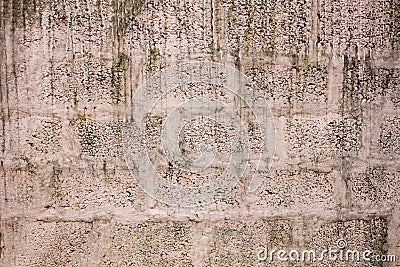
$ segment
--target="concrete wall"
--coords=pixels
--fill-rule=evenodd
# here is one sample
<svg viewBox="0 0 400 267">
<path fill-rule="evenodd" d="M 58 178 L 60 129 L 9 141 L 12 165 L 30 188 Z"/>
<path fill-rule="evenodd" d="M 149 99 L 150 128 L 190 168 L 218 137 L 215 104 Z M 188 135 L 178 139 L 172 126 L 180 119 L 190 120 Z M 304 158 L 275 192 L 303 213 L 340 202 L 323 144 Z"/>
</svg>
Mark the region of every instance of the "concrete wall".
<svg viewBox="0 0 400 267">
<path fill-rule="evenodd" d="M 0 85 L 1 89 L 0 172 L 1 227 L 0 232 L 0 265 L 5 267 L 22 266 L 400 266 L 400 129 L 400 66 L 399 59 L 400 37 L 400 2 L 396 0 L 366 1 L 295 0 L 261 1 L 196 0 L 149 2 L 135 0 L 71 1 L 0 0 Z M 203 60 L 219 62 L 236 68 L 255 81 L 264 94 L 272 110 L 276 128 L 276 154 L 273 165 L 263 185 L 254 193 L 246 192 L 246 178 L 225 197 L 210 205 L 190 209 L 169 207 L 149 197 L 131 176 L 125 161 L 122 140 L 122 122 L 131 97 L 139 85 L 161 69 L 191 60 Z M 291 249 L 317 249 L 336 246 L 337 239 L 345 239 L 350 249 L 370 249 L 375 254 L 395 254 L 398 263 L 364 262 L 264 262 L 258 260 L 257 253 L 260 247 Z M 170 181 L 203 184 L 205 176 L 180 176 L 166 169 L 166 176 Z M 159 135 L 160 123 L 157 118 L 148 126 L 149 136 Z M 202 131 L 189 131 L 188 135 L 195 140 Z M 200 88 L 196 92 L 207 92 L 208 88 Z"/>
</svg>

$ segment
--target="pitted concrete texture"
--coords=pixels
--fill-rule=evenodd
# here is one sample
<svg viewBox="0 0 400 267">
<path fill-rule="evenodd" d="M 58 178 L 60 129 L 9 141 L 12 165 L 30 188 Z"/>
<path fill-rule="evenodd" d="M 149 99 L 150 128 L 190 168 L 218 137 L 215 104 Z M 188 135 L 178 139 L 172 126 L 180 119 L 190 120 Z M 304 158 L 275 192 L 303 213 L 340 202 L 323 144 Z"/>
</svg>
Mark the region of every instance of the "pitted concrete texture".
<svg viewBox="0 0 400 267">
<path fill-rule="evenodd" d="M 289 0 L 269 1 L 220 0 L 144 1 L 140 0 L 70 1 L 0 0 L 0 251 L 0 266 L 267 266 L 400 266 L 400 1 Z M 253 193 L 247 191 L 253 166 L 231 192 L 214 203 L 190 209 L 171 207 L 148 196 L 130 174 L 123 150 L 122 125 L 131 99 L 140 85 L 159 70 L 187 61 L 212 61 L 236 68 L 257 84 L 269 104 L 274 117 L 276 150 L 272 167 L 261 187 Z M 249 107 L 225 88 L 210 85 L 190 84 L 176 88 L 162 98 L 148 117 L 146 132 L 146 143 L 150 159 L 165 179 L 180 186 L 197 186 L 209 183 L 226 168 L 232 148 L 228 133 L 219 124 L 203 119 L 194 120 L 183 129 L 182 146 L 188 157 L 196 158 L 201 152 L 200 143 L 205 140 L 215 144 L 218 162 L 202 174 L 195 174 L 169 166 L 160 149 L 162 128 L 167 113 L 180 103 L 202 96 L 229 104 L 243 119 L 252 150 L 257 152 L 261 141 L 259 125 L 253 123 Z M 261 248 L 274 249 L 322 250 L 329 247 L 336 248 L 339 239 L 346 240 L 348 250 L 369 250 L 375 255 L 396 255 L 396 262 L 323 260 L 315 262 L 299 261 L 259 260 L 258 253 Z"/>
</svg>

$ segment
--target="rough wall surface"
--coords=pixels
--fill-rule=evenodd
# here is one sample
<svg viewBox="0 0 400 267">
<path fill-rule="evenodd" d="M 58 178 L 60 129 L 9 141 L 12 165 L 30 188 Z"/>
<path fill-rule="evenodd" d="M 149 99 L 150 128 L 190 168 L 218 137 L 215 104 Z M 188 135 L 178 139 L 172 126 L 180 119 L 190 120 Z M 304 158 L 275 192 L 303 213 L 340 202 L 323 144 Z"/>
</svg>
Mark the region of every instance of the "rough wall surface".
<svg viewBox="0 0 400 267">
<path fill-rule="evenodd" d="M 0 265 L 5 267 L 22 266 L 400 266 L 400 51 L 400 2 L 396 0 L 342 0 L 248 1 L 228 0 L 142 1 L 137 0 L 81 1 L 0 0 L 0 86 L 1 90 L 0 169 Z M 246 192 L 245 180 L 215 204 L 190 209 L 169 207 L 151 198 L 140 189 L 127 168 L 122 145 L 122 123 L 131 98 L 138 86 L 160 69 L 191 60 L 215 61 L 234 67 L 256 82 L 270 105 L 276 125 L 276 151 L 273 165 L 262 187 L 253 193 Z M 256 255 L 260 247 L 317 249 L 336 245 L 337 239 L 345 239 L 349 248 L 369 249 L 376 254 L 398 256 L 397 262 L 261 262 Z M 218 126 L 199 121 L 187 129 L 188 145 Z M 209 178 L 180 174 L 168 169 L 164 171 L 166 179 L 176 182 L 196 185 Z M 160 127 L 159 117 L 153 117 L 148 124 L 149 137 L 148 146 L 156 145 Z M 192 91 L 177 90 L 174 94 L 187 95 L 210 91 L 206 86 Z M 218 141 L 224 148 L 224 137 Z"/>
</svg>

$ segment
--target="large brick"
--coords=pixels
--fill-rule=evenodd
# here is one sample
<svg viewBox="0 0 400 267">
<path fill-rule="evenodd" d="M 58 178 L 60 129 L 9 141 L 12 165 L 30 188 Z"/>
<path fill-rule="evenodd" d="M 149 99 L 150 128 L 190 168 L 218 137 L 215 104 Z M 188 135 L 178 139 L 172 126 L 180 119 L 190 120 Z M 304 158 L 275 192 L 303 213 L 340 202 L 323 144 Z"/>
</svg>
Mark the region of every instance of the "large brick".
<svg viewBox="0 0 400 267">
<path fill-rule="evenodd" d="M 400 127 L 400 116 L 393 117 L 386 117 L 381 123 L 379 128 L 380 130 L 378 142 L 377 147 L 382 155 L 383 154 L 393 156 L 397 158 L 400 157 L 400 134 L 398 130 Z"/>
<path fill-rule="evenodd" d="M 328 100 L 328 73 L 327 66 L 322 63 L 319 65 L 309 65 L 305 62 L 297 64 L 294 61 L 289 66 L 281 65 L 264 65 L 243 64 L 244 73 L 252 80 L 256 82 L 257 85 L 263 93 L 275 116 L 285 115 L 289 113 L 308 113 L 317 114 L 326 112 L 326 107 Z"/>
<path fill-rule="evenodd" d="M 143 223 L 124 224 L 118 223 L 112 225 L 110 239 L 107 245 L 108 249 L 98 266 L 194 266 L 191 257 L 191 250 L 196 246 L 192 243 L 193 231 L 191 223 L 182 223 L 168 222 L 164 223 L 147 222 Z"/>
<path fill-rule="evenodd" d="M 375 255 L 387 255 L 387 218 L 374 217 L 373 218 L 359 219 L 336 220 L 331 222 L 326 222 L 306 221 L 306 240 L 303 248 L 314 250 L 318 252 L 316 258 L 320 258 L 321 254 L 324 249 L 340 250 L 338 247 L 338 241 L 342 239 L 346 241 L 347 245 L 345 247 L 343 260 L 340 259 L 339 253 L 335 254 L 339 257 L 335 260 L 330 260 L 326 254 L 323 260 L 318 260 L 309 266 L 382 266 L 382 262 L 373 261 Z M 356 250 L 360 252 L 360 261 L 346 261 L 346 250 Z M 362 255 L 365 250 L 369 250 L 373 253 L 370 255 L 371 261 L 364 261 Z"/>
<path fill-rule="evenodd" d="M 88 118 L 87 119 L 84 115 L 71 123 L 74 123 L 77 138 L 79 142 L 82 153 L 96 160 L 108 160 L 116 157 L 119 160 L 123 160 L 124 156 L 122 140 L 122 121 L 117 120 L 115 121 L 98 121 Z"/>
<path fill-rule="evenodd" d="M 332 166 L 338 165 L 339 161 L 343 156 L 356 155 L 362 147 L 362 123 L 360 118 L 351 116 L 328 115 L 324 117 L 308 118 L 297 116 L 287 122 L 287 133 L 285 137 L 288 155 L 292 160 L 303 161 L 318 165 L 322 163 Z M 331 163 L 333 159 L 337 163 Z"/>
<path fill-rule="evenodd" d="M 14 157 L 18 157 L 22 155 L 27 158 L 37 161 L 53 159 L 54 160 L 72 156 L 74 151 L 68 150 L 63 150 L 62 147 L 71 147 L 71 139 L 69 135 L 72 131 L 67 122 L 55 117 L 39 116 L 14 116 L 5 125 L 6 130 L 5 135 L 5 150 L 10 159 Z M 18 139 L 14 137 L 18 135 Z"/>
<path fill-rule="evenodd" d="M 400 104 L 399 100 L 400 76 L 399 68 L 391 67 L 375 66 L 371 58 L 361 59 L 345 55 L 343 63 L 343 86 L 341 91 L 342 99 L 341 105 L 344 112 L 353 114 L 371 109 L 376 109 L 379 107 L 386 107 L 389 109 L 398 109 Z"/>
<path fill-rule="evenodd" d="M 223 3 L 221 13 L 225 14 L 223 22 L 224 33 L 227 37 L 225 41 L 229 52 L 237 57 L 248 55 L 255 55 L 253 56 L 281 54 L 290 56 L 307 54 L 307 47 L 311 30 L 311 23 L 310 19 L 311 7 L 311 1 L 304 1 L 286 1 L 268 2 L 258 1 L 255 3 L 244 1 L 227 1 Z"/>
<path fill-rule="evenodd" d="M 107 165 L 107 162 L 99 163 L 88 163 L 84 161 L 80 162 L 81 166 L 78 165 L 70 166 L 61 165 L 56 162 L 49 162 L 46 164 L 37 164 L 22 157 L 17 164 L 11 165 L 3 165 L 5 175 L 4 179 L 5 193 L 4 211 L 8 213 L 39 212 L 49 208 L 71 208 L 75 210 L 88 209 L 101 209 L 111 211 L 116 208 L 131 208 L 137 210 L 141 209 L 146 203 L 144 192 L 139 188 L 135 180 L 130 174 L 129 170 Z"/>
<path fill-rule="evenodd" d="M 378 208 L 381 209 L 393 207 L 397 206 L 400 200 L 399 192 L 400 188 L 399 186 L 400 178 L 400 170 L 395 167 L 371 166 L 364 169 L 358 170 L 348 170 L 345 181 L 346 179 L 347 186 L 350 193 L 350 200 L 352 205 L 364 209 Z"/>
<path fill-rule="evenodd" d="M 3 247 L 4 251 L 4 258 L 0 259 L 2 266 L 83 266 L 90 266 L 91 262 L 92 245 L 94 242 L 93 227 L 91 223 L 81 222 L 30 222 L 14 220 L 8 222 L 4 222 L 4 229 L 6 230 Z"/>
<path fill-rule="evenodd" d="M 382 109 L 373 109 L 364 116 L 368 119 L 364 124 L 366 139 L 368 146 L 369 158 L 378 160 L 382 163 L 385 162 L 390 165 L 396 162 L 400 159 L 400 149 L 399 145 L 400 136 L 398 132 L 400 121 L 399 111 L 393 110 L 380 108 Z"/>
<path fill-rule="evenodd" d="M 256 193 L 252 207 L 258 209 L 266 210 L 273 213 L 279 213 L 285 210 L 308 212 L 314 212 L 317 210 L 335 209 L 339 204 L 335 196 L 335 186 L 337 177 L 330 171 L 326 172 L 296 168 L 288 169 L 280 169 L 272 168 L 260 189 Z"/>
<path fill-rule="evenodd" d="M 361 55 L 371 52 L 375 58 L 390 58 L 395 59 L 399 56 L 398 52 L 400 43 L 399 34 L 400 29 L 397 22 L 399 17 L 399 3 L 396 1 L 390 1 L 384 0 L 372 2 L 360 0 L 349 2 L 342 0 L 326 0 L 317 2 L 317 16 L 318 22 L 317 26 L 318 32 L 318 36 L 317 43 L 320 50 L 327 52 L 333 48 L 337 54 L 350 53 L 356 56 L 358 52 Z"/>
<path fill-rule="evenodd" d="M 221 222 L 213 226 L 213 230 L 204 234 L 210 239 L 208 249 L 208 255 L 204 266 L 265 266 L 265 262 L 259 261 L 257 254 L 260 249 L 267 246 L 269 249 L 274 248 L 291 246 L 293 243 L 293 234 L 292 223 L 288 220 L 279 219 L 275 220 L 263 220 L 229 221 Z"/>
</svg>

